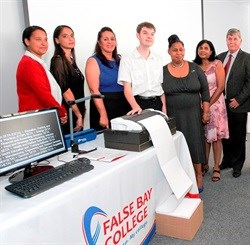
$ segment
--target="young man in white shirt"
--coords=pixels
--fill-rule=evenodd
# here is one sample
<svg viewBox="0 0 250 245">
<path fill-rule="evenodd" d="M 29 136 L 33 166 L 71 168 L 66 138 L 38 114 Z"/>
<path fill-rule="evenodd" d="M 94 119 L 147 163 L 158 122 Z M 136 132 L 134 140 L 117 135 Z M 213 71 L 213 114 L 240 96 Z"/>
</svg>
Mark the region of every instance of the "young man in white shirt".
<svg viewBox="0 0 250 245">
<path fill-rule="evenodd" d="M 166 101 L 164 92 L 162 88 L 163 76 L 163 65 L 162 58 L 158 55 L 151 52 L 150 48 L 154 43 L 154 37 L 156 29 L 152 23 L 147 22 L 143 22 L 138 25 L 136 30 L 137 34 L 136 35 L 139 41 L 139 46 L 130 54 L 126 56 L 122 57 L 120 64 L 118 76 L 118 83 L 124 86 L 124 94 L 132 109 L 132 110 L 128 112 L 128 115 L 132 115 L 137 113 L 140 114 L 142 110 L 151 108 L 166 113 Z"/>
</svg>

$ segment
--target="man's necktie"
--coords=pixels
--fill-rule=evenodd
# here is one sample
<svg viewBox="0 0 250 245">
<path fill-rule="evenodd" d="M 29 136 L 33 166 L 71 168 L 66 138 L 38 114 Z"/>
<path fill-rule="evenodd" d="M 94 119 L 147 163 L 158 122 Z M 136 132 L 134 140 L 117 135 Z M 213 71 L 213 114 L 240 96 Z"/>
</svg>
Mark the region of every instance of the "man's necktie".
<svg viewBox="0 0 250 245">
<path fill-rule="evenodd" d="M 229 58 L 224 68 L 225 72 L 226 77 L 230 66 L 230 65 L 232 57 L 231 53 L 229 56 Z"/>
</svg>

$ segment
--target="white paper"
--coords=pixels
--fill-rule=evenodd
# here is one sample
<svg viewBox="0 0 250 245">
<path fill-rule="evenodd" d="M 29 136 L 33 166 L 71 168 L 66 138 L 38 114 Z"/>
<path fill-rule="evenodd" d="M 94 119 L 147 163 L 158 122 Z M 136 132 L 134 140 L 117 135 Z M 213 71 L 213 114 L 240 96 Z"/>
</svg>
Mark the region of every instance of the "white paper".
<svg viewBox="0 0 250 245">
<path fill-rule="evenodd" d="M 177 199 L 183 199 L 186 194 L 190 189 L 193 183 L 182 167 L 176 153 L 175 147 L 174 143 L 173 138 L 168 125 L 163 117 L 159 115 L 156 115 L 139 121 L 148 131 L 156 151 L 157 156 L 162 170 L 171 188 Z"/>
<path fill-rule="evenodd" d="M 107 162 L 111 162 L 119 159 L 128 154 L 123 151 L 112 149 L 105 148 L 101 147 L 98 147 L 95 151 L 84 154 L 78 156 L 78 158 L 83 157 L 89 158 L 91 160 Z"/>
</svg>

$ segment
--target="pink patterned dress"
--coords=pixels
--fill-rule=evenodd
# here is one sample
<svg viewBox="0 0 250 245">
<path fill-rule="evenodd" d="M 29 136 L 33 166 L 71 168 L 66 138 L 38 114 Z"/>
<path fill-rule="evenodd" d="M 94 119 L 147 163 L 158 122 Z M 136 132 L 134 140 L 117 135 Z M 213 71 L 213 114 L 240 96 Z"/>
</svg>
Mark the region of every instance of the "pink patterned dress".
<svg viewBox="0 0 250 245">
<path fill-rule="evenodd" d="M 205 136 L 208 143 L 211 143 L 218 140 L 218 139 L 229 138 L 228 121 L 226 108 L 225 101 L 222 93 L 219 98 L 210 108 L 210 112 L 211 114 L 209 123 L 204 126 L 205 132 Z M 210 94 L 211 98 L 217 88 L 216 77 L 215 71 L 218 60 L 213 61 L 211 64 L 205 72 L 208 82 Z"/>
</svg>

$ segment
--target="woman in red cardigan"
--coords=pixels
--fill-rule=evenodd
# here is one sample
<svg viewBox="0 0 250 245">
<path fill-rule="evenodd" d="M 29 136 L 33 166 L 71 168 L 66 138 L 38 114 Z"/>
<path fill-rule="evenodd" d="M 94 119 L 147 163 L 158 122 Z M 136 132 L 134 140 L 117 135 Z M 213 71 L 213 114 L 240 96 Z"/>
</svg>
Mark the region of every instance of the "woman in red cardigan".
<svg viewBox="0 0 250 245">
<path fill-rule="evenodd" d="M 65 109 L 62 105 L 62 101 L 61 90 L 59 86 L 52 75 L 47 68 L 45 63 L 42 59 L 42 55 L 46 53 L 48 49 L 47 33 L 44 29 L 38 26 L 29 26 L 23 31 L 22 40 L 26 48 L 26 52 L 21 59 L 18 65 L 16 75 L 18 100 L 19 108 L 19 112 L 56 107 L 57 106 L 62 125 L 67 122 L 67 113 Z"/>
</svg>

